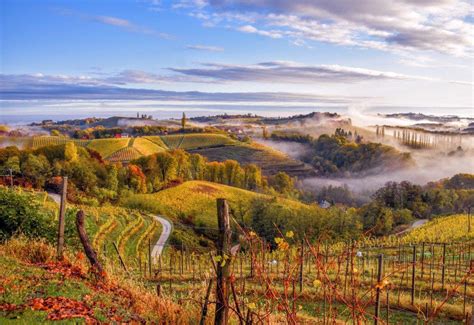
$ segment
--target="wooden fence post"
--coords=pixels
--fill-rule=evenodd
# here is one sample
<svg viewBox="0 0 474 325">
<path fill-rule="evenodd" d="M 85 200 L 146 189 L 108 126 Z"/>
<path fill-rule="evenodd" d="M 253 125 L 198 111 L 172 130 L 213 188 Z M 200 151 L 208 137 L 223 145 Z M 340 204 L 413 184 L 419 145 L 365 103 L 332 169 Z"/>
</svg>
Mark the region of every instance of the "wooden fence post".
<svg viewBox="0 0 474 325">
<path fill-rule="evenodd" d="M 63 255 L 64 240 L 65 220 L 65 216 L 67 196 L 67 184 L 68 178 L 65 176 L 63 177 L 62 188 L 60 205 L 59 218 L 58 229 L 57 252 L 57 258 L 62 261 Z"/>
<path fill-rule="evenodd" d="M 416 247 L 414 244 L 413 248 L 412 265 L 412 266 L 411 293 L 411 305 L 414 305 L 415 287 L 415 282 L 416 264 Z"/>
<path fill-rule="evenodd" d="M 380 313 L 380 301 L 381 285 L 382 279 L 383 259 L 383 254 L 378 255 L 378 265 L 377 278 L 376 295 L 375 316 L 374 320 L 374 324 L 377 325 L 379 321 Z"/>
<path fill-rule="evenodd" d="M 300 264 L 299 277 L 299 289 L 300 293 L 302 292 L 303 288 L 303 275 L 304 257 L 304 241 L 302 238 L 301 243 L 300 260 L 301 266 Z"/>
<path fill-rule="evenodd" d="M 444 243 L 443 246 L 442 266 L 442 288 L 444 291 L 445 285 L 445 273 L 446 255 L 446 243 Z"/>
<path fill-rule="evenodd" d="M 217 201 L 217 211 L 219 234 L 217 245 L 217 256 L 221 256 L 221 261 L 216 265 L 217 270 L 216 297 L 215 325 L 224 325 L 228 324 L 228 316 L 229 308 L 228 304 L 229 298 L 229 280 L 231 261 L 231 254 L 230 250 L 231 238 L 231 233 L 229 211 L 229 207 L 227 202 L 225 199 L 219 198 Z"/>
</svg>

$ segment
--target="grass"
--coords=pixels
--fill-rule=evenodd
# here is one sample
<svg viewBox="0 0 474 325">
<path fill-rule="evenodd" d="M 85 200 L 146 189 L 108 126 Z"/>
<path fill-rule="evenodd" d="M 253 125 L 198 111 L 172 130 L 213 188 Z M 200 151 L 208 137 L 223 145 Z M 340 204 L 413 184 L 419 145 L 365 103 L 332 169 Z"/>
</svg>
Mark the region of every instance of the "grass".
<svg viewBox="0 0 474 325">
<path fill-rule="evenodd" d="M 114 272 L 108 267 L 108 280 L 104 282 L 99 282 L 87 272 L 87 262 L 82 258 L 78 259 L 75 255 L 68 254 L 63 262 L 56 262 L 52 257 L 42 261 L 31 260 L 25 257 L 27 251 L 31 248 L 37 250 L 37 241 L 29 240 L 20 236 L 0 245 L 0 288 L 2 293 L 0 303 L 0 323 L 39 324 L 58 322 L 62 324 L 93 323 L 148 323 L 185 324 L 195 321 L 198 314 L 198 309 L 185 303 L 179 305 L 167 298 L 160 298 L 150 289 L 145 288 L 142 283 Z M 50 251 L 54 257 L 54 248 L 49 245 L 41 244 L 40 249 Z"/>
<path fill-rule="evenodd" d="M 271 198 L 267 195 L 261 194 L 234 187 L 203 181 L 189 181 L 180 185 L 152 194 L 136 194 L 124 200 L 123 205 L 132 208 L 137 208 L 168 216 L 166 217 L 176 218 L 183 214 L 194 219 L 197 222 L 207 226 L 217 226 L 216 203 L 216 198 L 223 198 L 227 199 L 235 214 L 245 219 L 249 218 L 249 207 L 252 200 L 256 198 Z M 299 202 L 282 198 L 276 199 L 284 202 L 287 207 L 294 209 L 309 209 L 309 206 Z"/>
</svg>

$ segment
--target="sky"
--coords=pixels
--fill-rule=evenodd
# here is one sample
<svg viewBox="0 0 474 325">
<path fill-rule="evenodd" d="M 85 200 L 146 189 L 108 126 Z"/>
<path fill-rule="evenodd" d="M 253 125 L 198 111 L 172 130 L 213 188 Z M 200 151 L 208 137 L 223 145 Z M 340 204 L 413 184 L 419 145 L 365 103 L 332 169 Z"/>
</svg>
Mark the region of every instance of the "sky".
<svg viewBox="0 0 474 325">
<path fill-rule="evenodd" d="M 351 109 L 381 111 L 412 111 L 438 115 L 459 114 L 473 117 L 474 2 L 461 0 L 178 0 L 56 0 L 2 0 L 0 4 L 0 117 L 49 115 L 100 114 L 142 111 L 158 112 L 163 115 L 184 111 L 199 113 L 228 112 L 244 112 L 285 115 L 317 110 Z"/>
</svg>

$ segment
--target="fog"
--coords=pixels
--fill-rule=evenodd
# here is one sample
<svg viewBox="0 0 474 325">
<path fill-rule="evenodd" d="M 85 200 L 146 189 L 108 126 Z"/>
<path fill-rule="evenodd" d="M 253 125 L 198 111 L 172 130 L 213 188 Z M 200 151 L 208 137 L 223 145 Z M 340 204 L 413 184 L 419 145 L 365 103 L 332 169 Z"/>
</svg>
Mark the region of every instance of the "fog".
<svg viewBox="0 0 474 325">
<path fill-rule="evenodd" d="M 424 154 L 415 154 L 413 157 L 415 162 L 414 166 L 389 172 L 381 172 L 373 169 L 371 174 L 361 177 L 345 177 L 327 178 L 319 177 L 303 179 L 300 184 L 309 190 L 316 190 L 321 187 L 330 185 L 337 186 L 347 185 L 350 190 L 356 194 L 369 195 L 389 181 L 394 181 L 399 182 L 404 181 L 408 181 L 416 184 L 423 185 L 431 181 L 436 181 L 444 178 L 451 177 L 459 173 L 474 173 L 474 153 L 468 152 L 461 157 L 455 156 L 449 156 L 438 153 L 434 155 Z"/>
<path fill-rule="evenodd" d="M 306 154 L 310 152 L 309 146 L 295 142 L 289 142 L 269 140 L 262 139 L 258 139 L 256 142 L 273 148 L 282 152 L 286 154 L 290 157 L 295 159 L 299 159 Z"/>
</svg>

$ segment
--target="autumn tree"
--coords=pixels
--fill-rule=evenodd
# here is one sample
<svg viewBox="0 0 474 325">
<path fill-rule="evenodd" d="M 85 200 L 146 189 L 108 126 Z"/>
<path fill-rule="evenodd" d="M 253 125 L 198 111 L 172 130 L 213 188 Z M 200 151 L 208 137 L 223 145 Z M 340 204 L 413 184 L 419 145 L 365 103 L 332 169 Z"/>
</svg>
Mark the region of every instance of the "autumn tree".
<svg viewBox="0 0 474 325">
<path fill-rule="evenodd" d="M 76 161 L 77 161 L 78 157 L 77 147 L 76 146 L 74 142 L 67 142 L 65 145 L 64 152 L 64 156 L 66 160 L 71 162 Z"/>
<path fill-rule="evenodd" d="M 181 125 L 183 133 L 184 132 L 186 125 L 187 121 L 186 114 L 183 112 L 181 120 Z"/>
</svg>

